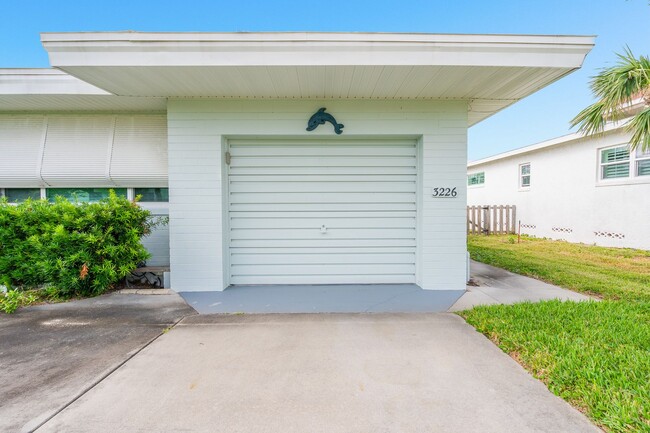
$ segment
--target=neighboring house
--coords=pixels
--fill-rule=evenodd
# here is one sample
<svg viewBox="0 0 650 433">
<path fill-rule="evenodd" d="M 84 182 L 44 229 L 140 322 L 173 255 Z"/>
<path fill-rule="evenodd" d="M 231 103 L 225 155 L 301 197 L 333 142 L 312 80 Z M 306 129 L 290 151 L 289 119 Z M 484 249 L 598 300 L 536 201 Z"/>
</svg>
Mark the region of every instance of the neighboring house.
<svg viewBox="0 0 650 433">
<path fill-rule="evenodd" d="M 333 33 L 49 33 L 41 36 L 54 69 L 0 71 L 0 187 L 9 198 L 83 194 L 89 201 L 104 196 L 110 187 L 127 196 L 143 194 L 143 205 L 170 216 L 168 248 L 166 231 L 146 241 L 160 264 L 170 259 L 172 288 L 178 291 L 222 290 L 229 285 L 261 284 L 414 283 L 427 290 L 465 290 L 466 275 L 466 180 L 467 128 L 580 67 L 593 45 L 592 37 Z"/>
<path fill-rule="evenodd" d="M 521 223 L 521 233 L 542 237 L 606 246 L 650 249 L 650 227 L 647 216 L 650 212 L 650 152 L 629 152 L 629 136 L 620 124 L 608 126 L 604 134 L 586 137 L 578 133 L 568 135 L 468 163 L 468 205 L 517 205 L 517 218 Z"/>
</svg>

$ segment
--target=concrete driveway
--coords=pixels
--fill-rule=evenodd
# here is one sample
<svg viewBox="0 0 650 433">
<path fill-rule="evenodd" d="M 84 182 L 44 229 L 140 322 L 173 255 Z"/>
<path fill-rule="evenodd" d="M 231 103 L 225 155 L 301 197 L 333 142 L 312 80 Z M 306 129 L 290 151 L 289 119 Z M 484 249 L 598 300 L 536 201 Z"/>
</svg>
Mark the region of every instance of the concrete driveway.
<svg viewBox="0 0 650 433">
<path fill-rule="evenodd" d="M 208 315 L 189 317 L 141 351 L 116 371 L 40 428 L 37 432 L 297 432 L 432 432 L 457 433 L 599 432 L 583 415 L 555 396 L 494 345 L 454 314 L 432 314 Z"/>
<path fill-rule="evenodd" d="M 15 432 L 214 432 L 455 432 L 598 432 L 585 417 L 555 396 L 494 345 L 453 314 L 316 314 L 198 315 L 176 294 L 159 295 L 111 294 L 91 299 L 25 308 L 12 315 L 0 315 L 0 431 Z M 474 262 L 471 271 L 479 286 L 470 288 L 451 308 L 455 310 L 487 303 L 504 303 L 555 298 L 581 300 L 588 297 Z M 412 297 L 403 297 L 400 308 L 413 304 Z"/>
<path fill-rule="evenodd" d="M 0 314 L 0 432 L 31 431 L 92 386 L 160 334 L 163 330 L 194 311 L 176 294 L 151 296 L 110 294 L 104 296 L 61 304 L 44 305 L 20 309 L 12 315 Z"/>
</svg>

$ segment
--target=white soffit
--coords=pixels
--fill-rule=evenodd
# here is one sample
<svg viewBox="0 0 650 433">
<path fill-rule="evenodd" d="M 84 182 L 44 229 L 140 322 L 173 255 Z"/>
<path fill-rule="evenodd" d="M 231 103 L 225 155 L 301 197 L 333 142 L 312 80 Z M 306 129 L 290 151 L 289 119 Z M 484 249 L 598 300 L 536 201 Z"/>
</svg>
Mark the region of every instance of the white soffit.
<svg viewBox="0 0 650 433">
<path fill-rule="evenodd" d="M 59 70 L 53 69 L 0 69 L 0 112 L 29 111 L 134 111 L 166 111 L 166 98 L 132 97 L 126 97 L 116 96 Z"/>
<path fill-rule="evenodd" d="M 470 104 L 469 123 L 474 124 L 580 67 L 595 38 L 588 36 L 456 35 L 434 34 L 344 33 L 175 33 L 99 32 L 95 33 L 43 33 L 41 38 L 53 66 L 116 95 L 159 97 L 284 98 L 336 99 L 439 99 L 468 100 Z"/>
</svg>

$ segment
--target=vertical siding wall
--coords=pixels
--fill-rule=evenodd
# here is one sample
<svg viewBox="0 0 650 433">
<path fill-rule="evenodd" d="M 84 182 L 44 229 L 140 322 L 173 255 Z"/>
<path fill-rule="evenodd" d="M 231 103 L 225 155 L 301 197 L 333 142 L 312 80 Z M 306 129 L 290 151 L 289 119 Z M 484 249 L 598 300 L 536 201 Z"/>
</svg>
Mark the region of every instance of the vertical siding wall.
<svg viewBox="0 0 650 433">
<path fill-rule="evenodd" d="M 543 237 L 606 246 L 650 249 L 650 225 L 647 221 L 647 216 L 650 211 L 650 182 L 631 184 L 626 181 L 599 181 L 598 153 L 600 148 L 626 144 L 630 137 L 624 133 L 617 132 L 608 135 L 583 139 L 549 148 L 488 163 L 468 169 L 468 173 L 485 171 L 485 185 L 468 188 L 468 201 L 469 205 L 513 204 L 517 206 L 517 217 L 522 223 L 522 233 Z M 518 166 L 523 163 L 531 163 L 531 186 L 527 191 L 518 188 Z M 617 234 L 625 237 L 610 237 L 601 233 Z"/>
<path fill-rule="evenodd" d="M 329 123 L 308 134 L 305 130 L 307 121 L 319 107 L 326 107 L 345 127 L 344 138 L 388 136 L 419 138 L 419 179 L 417 284 L 426 289 L 465 289 L 466 251 L 465 209 L 466 199 L 467 106 L 464 102 L 400 101 L 258 101 L 173 99 L 168 101 L 168 131 L 170 204 L 171 286 L 177 291 L 200 291 L 223 290 L 229 283 L 223 255 L 228 242 L 224 234 L 224 200 L 222 193 L 225 180 L 222 168 L 223 145 L 227 138 L 244 137 L 336 137 Z M 458 194 L 455 199 L 434 199 L 431 192 L 434 187 L 456 187 Z"/>
</svg>

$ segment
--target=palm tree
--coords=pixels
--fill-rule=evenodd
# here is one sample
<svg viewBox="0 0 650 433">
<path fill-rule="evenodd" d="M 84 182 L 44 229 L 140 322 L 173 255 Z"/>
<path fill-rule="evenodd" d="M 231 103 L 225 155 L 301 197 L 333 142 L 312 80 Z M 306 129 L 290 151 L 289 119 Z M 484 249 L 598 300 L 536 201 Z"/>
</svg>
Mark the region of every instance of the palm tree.
<svg viewBox="0 0 650 433">
<path fill-rule="evenodd" d="M 630 147 L 632 151 L 639 147 L 644 151 L 650 151 L 650 57 L 642 56 L 637 59 L 627 47 L 624 54 L 617 54 L 619 61 L 615 66 L 602 69 L 598 75 L 592 78 L 590 85 L 593 93 L 599 100 L 583 110 L 570 122 L 572 126 L 579 126 L 579 131 L 587 135 L 602 133 L 607 123 L 622 120 L 630 115 L 629 108 L 633 100 L 641 97 L 645 103 L 644 108 L 633 116 L 626 125 L 627 130 L 632 133 Z"/>
</svg>

